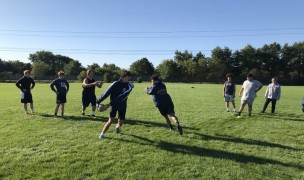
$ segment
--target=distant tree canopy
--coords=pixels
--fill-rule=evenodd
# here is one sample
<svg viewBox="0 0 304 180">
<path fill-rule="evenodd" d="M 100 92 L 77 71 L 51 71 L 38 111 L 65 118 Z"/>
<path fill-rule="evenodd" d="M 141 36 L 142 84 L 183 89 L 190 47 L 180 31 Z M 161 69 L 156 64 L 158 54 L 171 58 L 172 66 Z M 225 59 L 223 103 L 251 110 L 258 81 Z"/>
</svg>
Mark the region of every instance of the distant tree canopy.
<svg viewBox="0 0 304 180">
<path fill-rule="evenodd" d="M 280 82 L 293 85 L 300 84 L 304 84 L 304 42 L 298 42 L 291 45 L 285 43 L 282 47 L 279 43 L 266 44 L 258 48 L 248 45 L 241 49 L 233 51 L 227 47 L 215 47 L 211 52 L 211 57 L 206 57 L 201 51 L 194 55 L 188 51 L 180 51 L 176 50 L 172 59 L 164 59 L 155 69 L 153 64 L 146 58 L 139 59 L 132 63 L 129 68 L 133 75 L 141 78 L 148 77 L 155 72 L 159 73 L 162 79 L 166 81 L 183 82 L 221 82 L 225 80 L 225 74 L 229 72 L 233 74 L 236 82 L 242 82 L 248 73 L 253 73 L 261 82 L 268 83 L 273 76 L 277 76 Z M 60 70 L 64 70 L 67 75 L 76 76 L 80 79 L 85 75 L 85 69 L 94 69 L 95 75 L 107 81 L 113 81 L 119 79 L 121 68 L 113 64 L 104 63 L 101 67 L 97 62 L 84 68 L 80 62 L 66 56 L 60 55 L 55 55 L 51 52 L 47 51 L 38 51 L 28 56 L 31 63 L 26 63 L 16 60 L 5 61 L 0 58 L 0 80 L 5 79 L 4 75 L 20 75 L 26 69 L 32 70 L 33 75 L 37 78 L 42 78 L 45 76 L 54 76 Z"/>
</svg>

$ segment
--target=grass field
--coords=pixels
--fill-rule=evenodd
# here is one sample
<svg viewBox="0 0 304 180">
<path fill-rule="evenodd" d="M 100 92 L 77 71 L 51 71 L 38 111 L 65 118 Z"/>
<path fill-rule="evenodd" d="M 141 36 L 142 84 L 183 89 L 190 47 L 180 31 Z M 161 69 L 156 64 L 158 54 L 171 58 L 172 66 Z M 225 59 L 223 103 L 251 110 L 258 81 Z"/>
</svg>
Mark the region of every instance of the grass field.
<svg viewBox="0 0 304 180">
<path fill-rule="evenodd" d="M 277 109 L 274 115 L 270 114 L 271 103 L 265 114 L 258 114 L 264 102 L 263 96 L 265 91 L 265 85 L 254 102 L 252 117 L 248 117 L 246 112 L 241 118 L 236 118 L 232 112 L 226 112 L 222 96 L 222 85 L 168 83 L 167 88 L 174 101 L 176 113 L 179 118 L 184 129 L 184 136 L 179 136 L 177 130 L 172 132 L 168 131 L 160 115 L 152 102 L 151 96 L 145 95 L 143 88 L 151 85 L 147 83 L 137 84 L 129 97 L 126 121 L 121 134 L 114 133 L 115 125 L 111 126 L 103 141 L 97 141 L 102 127 L 107 119 L 109 111 L 103 113 L 97 112 L 98 119 L 96 120 L 81 116 L 81 84 L 72 82 L 66 106 L 66 113 L 67 119 L 52 117 L 55 105 L 55 95 L 50 89 L 48 84 L 37 84 L 33 92 L 36 115 L 25 115 L 19 98 L 20 93 L 14 84 L 8 84 L 0 83 L 1 98 L 0 113 L 0 179 L 304 179 L 304 115 L 301 109 L 301 102 L 303 94 L 303 87 L 282 87 L 282 98 L 277 104 Z M 109 84 L 107 84 L 101 89 L 96 89 L 96 94 L 100 95 Z M 236 98 L 237 108 L 241 98 Z M 237 93 L 241 87 L 237 86 Z M 87 109 L 87 115 L 91 109 Z"/>
</svg>

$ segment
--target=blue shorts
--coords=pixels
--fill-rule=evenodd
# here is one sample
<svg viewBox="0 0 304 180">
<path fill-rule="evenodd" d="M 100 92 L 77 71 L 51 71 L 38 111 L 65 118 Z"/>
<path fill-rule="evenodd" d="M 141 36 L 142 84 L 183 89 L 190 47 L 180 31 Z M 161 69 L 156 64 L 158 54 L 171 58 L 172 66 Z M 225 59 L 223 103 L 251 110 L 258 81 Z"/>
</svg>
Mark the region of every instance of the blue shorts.
<svg viewBox="0 0 304 180">
<path fill-rule="evenodd" d="M 115 118 L 118 111 L 118 119 L 123 120 L 125 120 L 126 111 L 127 107 L 126 106 L 122 107 L 115 107 L 111 106 L 110 109 L 110 117 L 114 118 L 114 116 Z"/>
<path fill-rule="evenodd" d="M 82 103 L 83 107 L 88 107 L 91 103 L 91 106 L 96 106 L 96 96 L 95 95 L 90 97 L 84 96 L 82 96 Z"/>
<path fill-rule="evenodd" d="M 170 103 L 164 106 L 158 106 L 159 111 L 162 116 L 166 116 L 171 114 L 175 114 L 174 110 L 174 106 L 173 103 Z"/>
<path fill-rule="evenodd" d="M 57 105 L 58 104 L 66 103 L 66 94 L 57 94 L 56 101 Z"/>
<path fill-rule="evenodd" d="M 21 92 L 21 103 L 33 103 L 32 95 L 31 92 Z"/>
</svg>

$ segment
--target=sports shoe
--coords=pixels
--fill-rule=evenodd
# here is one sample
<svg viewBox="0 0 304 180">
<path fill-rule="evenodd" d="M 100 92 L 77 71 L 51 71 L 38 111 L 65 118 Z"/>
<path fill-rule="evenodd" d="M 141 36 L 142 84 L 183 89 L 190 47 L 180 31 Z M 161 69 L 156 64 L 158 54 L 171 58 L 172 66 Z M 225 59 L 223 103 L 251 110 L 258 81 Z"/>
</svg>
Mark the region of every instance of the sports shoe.
<svg viewBox="0 0 304 180">
<path fill-rule="evenodd" d="M 227 112 L 229 112 L 229 109 L 227 109 Z"/>
<path fill-rule="evenodd" d="M 96 116 L 94 115 L 92 115 L 90 116 L 94 119 L 96 119 Z"/>
<path fill-rule="evenodd" d="M 251 117 L 251 113 L 249 113 L 248 116 Z"/>
<path fill-rule="evenodd" d="M 235 116 L 240 116 L 241 114 L 241 112 L 235 112 Z"/>
<path fill-rule="evenodd" d="M 115 131 L 116 133 L 120 133 L 120 128 L 118 127 L 116 127 Z"/>
<path fill-rule="evenodd" d="M 54 118 L 57 118 L 57 115 L 54 115 Z"/>
<path fill-rule="evenodd" d="M 183 135 L 183 131 L 181 126 L 179 125 L 177 126 L 179 134 L 182 135 Z"/>
<path fill-rule="evenodd" d="M 102 133 L 99 135 L 99 140 L 102 140 L 103 139 L 105 135 Z"/>
</svg>

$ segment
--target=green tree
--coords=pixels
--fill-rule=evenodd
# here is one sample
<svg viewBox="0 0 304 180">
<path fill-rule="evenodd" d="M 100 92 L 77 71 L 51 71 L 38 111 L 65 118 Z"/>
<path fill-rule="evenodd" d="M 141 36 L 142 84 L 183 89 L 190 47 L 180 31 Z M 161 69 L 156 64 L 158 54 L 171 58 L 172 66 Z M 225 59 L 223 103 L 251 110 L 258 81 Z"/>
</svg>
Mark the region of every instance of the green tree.
<svg viewBox="0 0 304 180">
<path fill-rule="evenodd" d="M 178 81 L 180 76 L 180 70 L 179 66 L 176 61 L 170 60 L 163 60 L 162 63 L 157 66 L 157 71 L 161 76 L 163 80 L 168 81 Z"/>
<path fill-rule="evenodd" d="M 149 76 L 153 74 L 155 70 L 153 65 L 147 58 L 143 58 L 141 59 L 136 61 L 130 65 L 130 70 L 132 73 L 133 74 L 137 75 L 141 77 L 145 77 Z"/>
<path fill-rule="evenodd" d="M 46 77 L 44 76 L 46 76 L 49 69 L 49 65 L 43 62 L 36 62 L 32 64 L 32 74 L 35 79 L 42 79 Z"/>
</svg>

